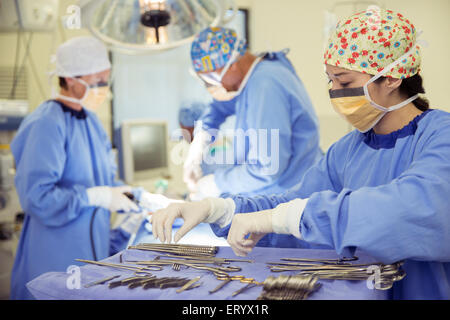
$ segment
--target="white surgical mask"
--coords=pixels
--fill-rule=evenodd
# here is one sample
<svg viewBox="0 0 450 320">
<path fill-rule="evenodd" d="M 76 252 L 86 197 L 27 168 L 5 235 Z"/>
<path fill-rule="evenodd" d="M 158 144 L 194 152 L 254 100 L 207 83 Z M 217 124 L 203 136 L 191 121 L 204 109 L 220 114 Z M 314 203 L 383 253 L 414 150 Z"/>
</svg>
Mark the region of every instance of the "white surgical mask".
<svg viewBox="0 0 450 320">
<path fill-rule="evenodd" d="M 207 87 L 207 89 L 214 99 L 220 101 L 229 101 L 240 95 L 245 87 L 257 64 L 261 61 L 263 57 L 261 56 L 256 59 L 246 74 L 239 87 L 237 91 L 227 91 L 221 84 L 217 86 L 213 86 Z"/>
</svg>

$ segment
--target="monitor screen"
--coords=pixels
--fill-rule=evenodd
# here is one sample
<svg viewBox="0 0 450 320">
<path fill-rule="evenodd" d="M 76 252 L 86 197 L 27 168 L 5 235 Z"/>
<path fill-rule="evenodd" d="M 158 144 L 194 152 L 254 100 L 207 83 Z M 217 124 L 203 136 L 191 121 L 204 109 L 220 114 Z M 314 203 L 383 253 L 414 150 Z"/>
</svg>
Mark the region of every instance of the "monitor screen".
<svg viewBox="0 0 450 320">
<path fill-rule="evenodd" d="M 144 125 L 135 125 L 130 128 L 130 141 L 132 150 L 134 167 L 134 171 L 137 172 L 164 167 L 167 167 L 167 156 L 166 147 L 167 143 L 166 138 L 166 128 L 164 125 L 156 124 L 146 124 Z"/>
<path fill-rule="evenodd" d="M 168 141 L 167 122 L 149 119 L 131 120 L 122 122 L 120 145 L 118 145 L 119 152 L 120 176 L 127 183 L 133 183 L 153 178 L 167 176 L 169 167 L 168 156 Z"/>
</svg>

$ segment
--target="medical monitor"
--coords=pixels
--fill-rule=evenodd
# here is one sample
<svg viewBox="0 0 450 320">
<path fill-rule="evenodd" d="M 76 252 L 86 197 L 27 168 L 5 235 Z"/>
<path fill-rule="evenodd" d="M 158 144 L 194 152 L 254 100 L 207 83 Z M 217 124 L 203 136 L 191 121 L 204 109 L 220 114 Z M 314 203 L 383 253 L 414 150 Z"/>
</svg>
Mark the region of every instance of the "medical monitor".
<svg viewBox="0 0 450 320">
<path fill-rule="evenodd" d="M 165 177 L 169 175 L 168 148 L 168 135 L 167 122 L 154 120 L 129 120 L 122 123 L 121 128 L 121 151 L 123 178 L 127 184 L 159 177 Z"/>
</svg>

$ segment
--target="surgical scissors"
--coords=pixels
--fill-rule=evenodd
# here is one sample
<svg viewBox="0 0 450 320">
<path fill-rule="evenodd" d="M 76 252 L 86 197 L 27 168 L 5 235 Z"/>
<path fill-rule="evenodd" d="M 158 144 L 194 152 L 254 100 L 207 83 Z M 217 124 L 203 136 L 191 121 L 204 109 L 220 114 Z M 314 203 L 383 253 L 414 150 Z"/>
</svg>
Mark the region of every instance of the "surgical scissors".
<svg viewBox="0 0 450 320">
<path fill-rule="evenodd" d="M 242 283 L 253 284 L 258 285 L 262 285 L 263 283 L 258 282 L 253 278 L 248 278 L 242 275 L 236 275 L 232 276 L 223 274 L 216 274 L 216 276 L 217 280 L 224 281 L 217 286 L 217 287 L 210 291 L 208 292 L 211 294 L 216 292 L 232 281 L 238 281 Z"/>
</svg>

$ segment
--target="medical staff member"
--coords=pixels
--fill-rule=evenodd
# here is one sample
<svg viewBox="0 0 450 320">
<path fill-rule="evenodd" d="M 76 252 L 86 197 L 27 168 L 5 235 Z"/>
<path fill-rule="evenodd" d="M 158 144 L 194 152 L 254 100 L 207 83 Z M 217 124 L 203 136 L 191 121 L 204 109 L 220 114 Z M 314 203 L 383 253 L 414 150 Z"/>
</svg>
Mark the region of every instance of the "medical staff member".
<svg viewBox="0 0 450 320">
<path fill-rule="evenodd" d="M 261 240 L 291 235 L 300 241 L 335 249 L 338 254 L 352 254 L 356 248 L 387 264 L 405 260 L 404 269 L 407 275 L 402 281 L 395 283 L 389 295 L 395 299 L 450 299 L 450 113 L 429 108 L 428 101 L 418 96 L 424 91 L 420 74 L 421 55 L 417 40 L 417 30 L 410 20 L 398 13 L 373 7 L 341 21 L 332 35 L 323 59 L 331 86 L 329 93 L 334 109 L 352 124 L 356 129 L 331 146 L 326 155 L 306 173 L 299 185 L 284 194 L 254 197 L 232 196 L 225 199 L 208 199 L 195 203 L 172 206 L 153 215 L 153 230 L 162 241 L 169 240 L 171 235 L 168 226 L 174 218 L 180 216 L 185 219 L 184 225 L 175 236 L 175 242 L 200 221 L 210 222 L 217 236 L 225 236 L 237 255 L 246 255 Z M 295 246 L 297 242 L 277 243 L 277 245 Z"/>
<path fill-rule="evenodd" d="M 273 52 L 255 55 L 248 51 L 246 41 L 238 38 L 236 32 L 230 29 L 218 27 L 205 29 L 196 36 L 191 48 L 191 56 L 194 70 L 212 95 L 213 101 L 200 119 L 201 124 L 194 132 L 194 138 L 184 165 L 184 180 L 191 191 L 207 196 L 216 196 L 229 192 L 251 195 L 281 192 L 295 185 L 309 167 L 316 163 L 322 154 L 319 145 L 319 134 L 318 121 L 313 107 L 306 90 L 290 62 L 286 57 L 286 52 Z M 201 164 L 210 143 L 217 137 L 216 132 L 230 115 L 236 115 L 235 132 L 239 132 L 234 142 L 234 156 L 230 157 L 232 167 L 219 168 L 213 174 L 202 176 Z M 247 138 L 252 135 L 249 131 L 257 132 L 258 137 L 252 140 Z M 273 150 L 268 162 L 262 158 Z"/>
<path fill-rule="evenodd" d="M 115 180 L 116 168 L 110 142 L 95 113 L 96 109 L 106 100 L 109 89 L 108 83 L 111 68 L 106 47 L 97 39 L 90 37 L 78 37 L 63 43 L 57 50 L 56 61 L 60 87 L 60 93 L 56 99 L 44 102 L 23 121 L 11 145 L 16 165 L 15 183 L 20 202 L 25 214 L 25 218 L 12 273 L 11 286 L 11 299 L 29 299 L 33 297 L 26 288 L 26 283 L 43 273 L 51 271 L 66 271 L 69 266 L 77 264 L 76 259 L 103 259 L 109 256 L 111 247 L 117 243 L 110 241 L 110 212 L 138 210 L 135 204 L 125 196 L 123 192 L 131 192 L 131 188 Z"/>
</svg>

